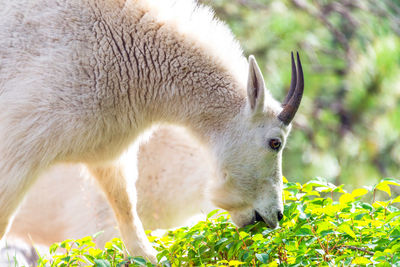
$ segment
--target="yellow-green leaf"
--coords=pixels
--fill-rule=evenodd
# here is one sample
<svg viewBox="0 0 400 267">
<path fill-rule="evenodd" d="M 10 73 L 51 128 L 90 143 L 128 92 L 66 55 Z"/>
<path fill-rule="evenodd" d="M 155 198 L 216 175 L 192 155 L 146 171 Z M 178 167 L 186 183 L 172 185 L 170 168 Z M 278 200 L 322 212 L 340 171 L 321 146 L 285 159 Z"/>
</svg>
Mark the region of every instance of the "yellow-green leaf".
<svg viewBox="0 0 400 267">
<path fill-rule="evenodd" d="M 368 259 L 365 257 L 357 257 L 353 259 L 352 264 L 371 264 L 372 262 Z"/>
<path fill-rule="evenodd" d="M 364 195 L 368 193 L 368 190 L 364 188 L 361 188 L 353 190 L 351 194 L 354 198 Z"/>
<path fill-rule="evenodd" d="M 346 194 L 341 195 L 339 199 L 339 203 L 342 204 L 344 204 L 352 201 L 353 199 L 354 201 L 354 197 L 350 194 L 348 193 L 344 193 Z"/>
<path fill-rule="evenodd" d="M 229 266 L 238 266 L 246 263 L 244 262 L 243 262 L 236 260 L 232 260 L 230 261 L 229 262 Z"/>
<path fill-rule="evenodd" d="M 343 232 L 349 235 L 355 239 L 356 239 L 356 236 L 354 232 L 350 227 L 348 224 L 343 224 L 339 226 L 338 229 L 338 230 Z"/>
<path fill-rule="evenodd" d="M 376 190 L 377 189 L 381 191 L 385 192 L 390 196 L 391 196 L 391 192 L 390 188 L 388 184 L 388 182 L 384 181 L 380 183 L 376 186 Z"/>
<path fill-rule="evenodd" d="M 241 239 L 243 239 L 247 237 L 248 235 L 249 237 L 249 233 L 242 231 L 241 230 L 239 234 Z"/>
<path fill-rule="evenodd" d="M 400 195 L 396 197 L 392 202 L 393 203 L 399 203 L 400 201 Z"/>
<path fill-rule="evenodd" d="M 389 202 L 380 201 L 376 201 L 371 205 L 375 208 L 382 207 L 387 207 L 389 204 Z"/>
<path fill-rule="evenodd" d="M 389 185 L 400 186 L 400 183 L 394 181 L 387 180 L 383 181 L 383 182 Z"/>
</svg>

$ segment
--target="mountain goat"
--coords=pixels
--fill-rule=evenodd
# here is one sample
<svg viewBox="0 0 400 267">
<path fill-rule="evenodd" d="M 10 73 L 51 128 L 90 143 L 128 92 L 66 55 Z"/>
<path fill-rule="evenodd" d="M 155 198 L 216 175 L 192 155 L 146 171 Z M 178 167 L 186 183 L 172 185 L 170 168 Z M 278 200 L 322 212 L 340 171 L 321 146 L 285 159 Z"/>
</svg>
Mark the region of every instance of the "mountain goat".
<svg viewBox="0 0 400 267">
<path fill-rule="evenodd" d="M 138 139 L 145 130 L 157 122 L 182 125 L 212 153 L 212 160 L 216 163 L 217 177 L 210 186 L 211 199 L 215 205 L 230 212 L 233 221 L 240 227 L 262 219 L 269 227 L 275 228 L 283 215 L 281 164 L 282 150 L 291 127 L 291 122 L 300 104 L 304 86 L 302 68 L 297 54 L 297 65 L 292 61 L 292 78 L 291 89 L 282 105 L 273 99 L 266 90 L 261 72 L 254 58 L 250 56 L 247 64 L 238 45 L 227 28 L 215 19 L 207 8 L 197 7 L 192 1 L 112 0 L 0 0 L 0 143 L 0 237 L 4 236 L 13 214 L 26 193 L 41 173 L 57 162 L 83 162 L 98 182 L 114 211 L 120 233 L 129 253 L 144 256 L 155 262 L 155 251 L 148 241 L 137 213 L 134 183 L 138 171 L 135 163 L 129 168 L 120 168 L 119 160 L 136 155 Z"/>
</svg>

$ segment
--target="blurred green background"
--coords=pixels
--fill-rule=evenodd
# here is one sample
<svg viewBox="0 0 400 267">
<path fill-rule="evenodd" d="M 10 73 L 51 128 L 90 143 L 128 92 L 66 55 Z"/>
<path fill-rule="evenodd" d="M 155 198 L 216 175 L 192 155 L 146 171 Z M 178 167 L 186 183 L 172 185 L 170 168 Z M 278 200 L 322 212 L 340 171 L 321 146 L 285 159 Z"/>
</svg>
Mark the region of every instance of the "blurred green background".
<svg viewBox="0 0 400 267">
<path fill-rule="evenodd" d="M 212 6 L 219 18 L 227 22 L 242 45 L 246 55 L 254 54 L 262 69 L 268 88 L 277 99 L 283 100 L 290 82 L 290 51 L 299 51 L 302 59 L 305 76 L 305 95 L 295 120 L 293 130 L 284 153 L 283 166 L 284 174 L 289 180 L 303 182 L 316 177 L 323 177 L 336 184 L 344 184 L 356 187 L 373 184 L 385 177 L 400 178 L 400 1 L 378 0 L 363 0 L 359 1 L 347 0 L 336 1 L 324 0 L 201 0 L 204 4 Z"/>
</svg>

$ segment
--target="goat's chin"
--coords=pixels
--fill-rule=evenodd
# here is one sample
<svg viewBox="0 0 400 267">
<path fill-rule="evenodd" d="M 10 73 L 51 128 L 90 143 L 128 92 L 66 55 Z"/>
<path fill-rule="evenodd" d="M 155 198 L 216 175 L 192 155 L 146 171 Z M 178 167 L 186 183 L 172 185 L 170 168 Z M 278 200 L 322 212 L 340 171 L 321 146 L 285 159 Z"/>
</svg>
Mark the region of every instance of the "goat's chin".
<svg viewBox="0 0 400 267">
<path fill-rule="evenodd" d="M 231 216 L 231 219 L 234 224 L 240 228 L 249 225 L 254 224 L 255 220 L 254 221 L 254 217 L 251 213 L 245 215 L 242 213 L 233 212 L 229 212 Z"/>
<path fill-rule="evenodd" d="M 255 224 L 255 221 L 252 219 L 253 220 L 249 221 L 248 222 L 241 225 L 235 223 L 239 228 L 246 227 L 246 226 Z"/>
<path fill-rule="evenodd" d="M 277 228 L 279 225 L 279 223 L 278 222 L 274 222 L 269 220 L 266 220 L 264 221 L 267 227 L 273 229 Z"/>
</svg>

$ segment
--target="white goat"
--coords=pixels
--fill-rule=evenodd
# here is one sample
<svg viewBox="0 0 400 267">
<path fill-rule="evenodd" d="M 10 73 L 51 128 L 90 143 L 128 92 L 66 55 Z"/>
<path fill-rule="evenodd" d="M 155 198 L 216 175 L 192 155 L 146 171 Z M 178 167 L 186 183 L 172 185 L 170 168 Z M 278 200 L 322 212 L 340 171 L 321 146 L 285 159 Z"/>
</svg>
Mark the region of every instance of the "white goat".
<svg viewBox="0 0 400 267">
<path fill-rule="evenodd" d="M 212 18 L 211 12 L 203 7 L 197 7 L 191 1 L 97 0 L 0 0 L 0 141 L 0 237 L 4 235 L 14 212 L 28 190 L 43 171 L 57 162 L 83 162 L 97 180 L 114 211 L 121 235 L 129 252 L 134 255 L 142 255 L 155 262 L 155 251 L 147 240 L 137 213 L 134 183 L 137 172 L 136 163 L 129 168 L 121 168 L 116 159 L 132 144 L 122 158 L 136 154 L 138 137 L 151 125 L 161 122 L 183 125 L 213 153 L 217 167 L 217 177 L 211 185 L 211 197 L 215 205 L 229 211 L 234 221 L 239 227 L 263 219 L 269 227 L 275 227 L 282 216 L 282 200 L 281 155 L 292 120 L 299 106 L 303 90 L 303 76 L 299 59 L 297 72 L 283 107 L 267 93 L 261 73 L 253 57 L 246 63 L 239 47 L 225 26 Z M 295 74 L 296 68 L 292 60 L 292 69 Z"/>
<path fill-rule="evenodd" d="M 189 136 L 185 130 L 179 127 L 160 127 L 152 136 L 148 143 L 141 144 L 138 155 L 138 167 L 139 175 L 136 183 L 137 193 L 137 212 L 145 229 L 167 229 L 183 225 L 187 220 L 196 215 L 207 213 L 213 209 L 212 205 L 207 199 L 207 182 L 211 180 L 214 171 L 204 148 Z M 54 166 L 39 178 L 38 182 L 34 184 L 16 214 L 11 228 L 7 235 L 8 238 L 17 238 L 30 244 L 33 240 L 33 244 L 49 246 L 53 243 L 72 238 L 78 239 L 101 231 L 105 231 L 96 238 L 96 244 L 100 247 L 104 247 L 105 242 L 119 236 L 116 222 L 111 209 L 102 193 L 89 177 L 82 164 L 59 164 Z M 124 162 L 123 166 L 131 164 Z"/>
</svg>

